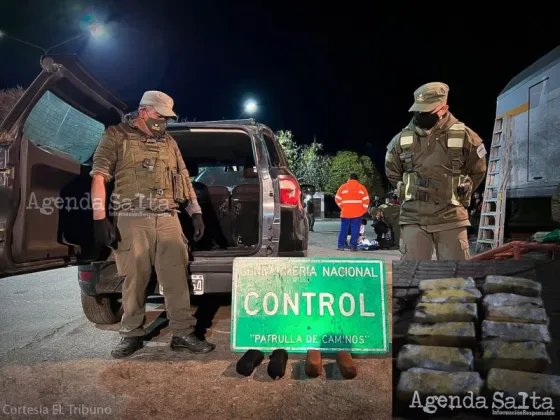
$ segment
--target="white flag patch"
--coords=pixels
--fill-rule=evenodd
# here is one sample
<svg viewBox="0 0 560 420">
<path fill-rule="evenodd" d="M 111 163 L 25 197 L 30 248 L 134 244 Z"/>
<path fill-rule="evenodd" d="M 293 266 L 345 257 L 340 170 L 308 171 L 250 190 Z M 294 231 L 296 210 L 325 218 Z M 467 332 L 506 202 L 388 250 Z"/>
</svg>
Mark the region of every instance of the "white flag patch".
<svg viewBox="0 0 560 420">
<path fill-rule="evenodd" d="M 483 158 L 487 153 L 487 152 L 485 148 L 484 144 L 480 144 L 476 150 L 479 157 L 479 158 Z"/>
</svg>

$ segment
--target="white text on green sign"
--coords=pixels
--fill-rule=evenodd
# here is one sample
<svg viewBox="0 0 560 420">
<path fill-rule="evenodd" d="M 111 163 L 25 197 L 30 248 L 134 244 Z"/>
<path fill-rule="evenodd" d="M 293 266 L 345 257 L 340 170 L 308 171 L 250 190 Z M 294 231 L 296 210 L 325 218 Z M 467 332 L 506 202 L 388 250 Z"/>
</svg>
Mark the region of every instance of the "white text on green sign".
<svg viewBox="0 0 560 420">
<path fill-rule="evenodd" d="M 312 348 L 328 351 L 348 350 L 357 353 L 387 353 L 389 344 L 387 295 L 384 264 L 381 260 L 286 258 L 241 258 L 234 261 L 234 292 L 232 298 L 232 334 L 231 343 L 233 351 L 242 351 L 252 348 L 264 350 L 282 348 L 295 352 L 303 352 Z"/>
</svg>

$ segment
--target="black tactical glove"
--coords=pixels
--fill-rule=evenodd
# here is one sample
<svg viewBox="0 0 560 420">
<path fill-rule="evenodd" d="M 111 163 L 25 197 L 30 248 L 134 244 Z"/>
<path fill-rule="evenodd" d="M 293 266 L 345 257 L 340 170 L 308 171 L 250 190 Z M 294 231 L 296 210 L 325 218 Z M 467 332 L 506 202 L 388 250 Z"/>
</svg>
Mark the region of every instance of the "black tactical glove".
<svg viewBox="0 0 560 420">
<path fill-rule="evenodd" d="M 198 213 L 193 215 L 192 216 L 192 222 L 194 230 L 193 238 L 194 242 L 198 242 L 204 235 L 205 228 L 202 217 L 202 214 Z"/>
<path fill-rule="evenodd" d="M 115 243 L 116 239 L 116 234 L 114 226 L 110 222 L 107 218 L 103 218 L 105 219 L 95 220 L 93 225 L 94 229 L 94 238 L 96 247 L 100 248 L 105 247 L 110 247 Z"/>
</svg>

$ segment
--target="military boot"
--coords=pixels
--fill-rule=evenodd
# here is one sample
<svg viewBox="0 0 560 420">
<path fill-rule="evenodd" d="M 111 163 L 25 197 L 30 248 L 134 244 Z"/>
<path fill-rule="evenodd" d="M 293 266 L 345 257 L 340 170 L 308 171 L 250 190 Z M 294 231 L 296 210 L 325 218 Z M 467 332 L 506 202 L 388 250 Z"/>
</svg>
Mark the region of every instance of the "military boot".
<svg viewBox="0 0 560 420">
<path fill-rule="evenodd" d="M 196 333 L 194 332 L 184 336 L 173 336 L 171 342 L 171 349 L 175 351 L 181 351 L 185 350 L 189 351 L 193 353 L 200 354 L 209 353 L 215 349 L 216 345 L 208 342 L 204 339 L 197 337 Z"/>
<path fill-rule="evenodd" d="M 143 347 L 143 337 L 123 337 L 118 345 L 113 349 L 111 353 L 112 357 L 117 359 L 119 358 L 123 358 L 127 357 L 131 355 Z"/>
</svg>

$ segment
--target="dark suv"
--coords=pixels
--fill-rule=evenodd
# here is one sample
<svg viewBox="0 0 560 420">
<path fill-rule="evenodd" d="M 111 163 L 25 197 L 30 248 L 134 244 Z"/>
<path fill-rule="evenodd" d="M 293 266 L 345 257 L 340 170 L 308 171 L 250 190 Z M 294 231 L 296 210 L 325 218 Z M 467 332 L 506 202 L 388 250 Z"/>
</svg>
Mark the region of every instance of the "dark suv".
<svg viewBox="0 0 560 420">
<path fill-rule="evenodd" d="M 0 126 L 0 277 L 77 265 L 84 312 L 89 321 L 102 324 L 118 322 L 120 315 L 120 301 L 123 277 L 118 274 L 110 251 L 96 249 L 93 245 L 92 212 L 90 202 L 90 175 L 93 153 L 105 128 L 122 120 L 126 106 L 96 81 L 74 56 L 45 56 L 41 62 L 43 70 Z M 302 204 L 300 187 L 273 132 L 267 127 L 252 120 L 170 123 L 169 130 L 177 142 L 189 170 L 203 213 L 206 229 L 204 237 L 198 242 L 189 241 L 192 234 L 189 216 L 182 212 L 181 219 L 190 254 L 188 277 L 194 294 L 230 293 L 232 286 L 232 266 L 234 257 L 306 257 L 308 245 L 308 222 Z M 155 273 L 146 295 L 159 294 Z"/>
</svg>

